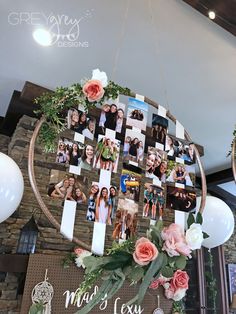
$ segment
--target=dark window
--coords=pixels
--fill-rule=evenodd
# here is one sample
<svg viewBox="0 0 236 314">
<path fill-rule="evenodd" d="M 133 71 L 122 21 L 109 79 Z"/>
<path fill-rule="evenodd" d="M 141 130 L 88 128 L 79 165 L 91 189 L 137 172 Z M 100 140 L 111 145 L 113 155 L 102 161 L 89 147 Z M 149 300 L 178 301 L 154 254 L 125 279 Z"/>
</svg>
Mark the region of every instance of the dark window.
<svg viewBox="0 0 236 314">
<path fill-rule="evenodd" d="M 31 217 L 31 218 L 25 225 L 22 229 L 21 231 L 17 249 L 17 253 L 23 254 L 27 254 L 34 253 L 35 251 L 38 233 L 38 228 L 33 217 Z"/>
</svg>

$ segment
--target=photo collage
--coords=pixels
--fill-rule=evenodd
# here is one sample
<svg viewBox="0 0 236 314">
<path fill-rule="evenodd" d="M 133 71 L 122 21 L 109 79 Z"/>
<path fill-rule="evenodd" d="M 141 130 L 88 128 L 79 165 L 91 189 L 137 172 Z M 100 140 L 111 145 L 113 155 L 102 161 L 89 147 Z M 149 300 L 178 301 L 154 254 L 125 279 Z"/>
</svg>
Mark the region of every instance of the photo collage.
<svg viewBox="0 0 236 314">
<path fill-rule="evenodd" d="M 61 201 L 62 206 L 68 206 L 69 201 L 76 205 L 77 209 L 83 211 L 84 219 L 90 222 L 96 222 L 112 226 L 112 238 L 120 242 L 128 239 L 137 233 L 138 217 L 155 221 L 162 220 L 165 215 L 165 208 L 174 210 L 193 211 L 196 204 L 196 195 L 194 191 L 195 181 L 195 170 L 194 166 L 195 160 L 193 144 L 168 135 L 168 119 L 157 114 L 152 114 L 150 130 L 152 138 L 155 142 L 155 146 L 145 146 L 148 117 L 148 105 L 143 101 L 130 97 L 127 104 L 121 103 L 117 100 L 107 100 L 98 108 L 92 109 L 87 112 L 80 108 L 70 108 L 66 114 L 66 121 L 67 129 L 72 131 L 72 135 L 59 138 L 55 160 L 56 164 L 65 164 L 65 171 L 52 170 L 48 190 L 48 196 Z"/>
</svg>

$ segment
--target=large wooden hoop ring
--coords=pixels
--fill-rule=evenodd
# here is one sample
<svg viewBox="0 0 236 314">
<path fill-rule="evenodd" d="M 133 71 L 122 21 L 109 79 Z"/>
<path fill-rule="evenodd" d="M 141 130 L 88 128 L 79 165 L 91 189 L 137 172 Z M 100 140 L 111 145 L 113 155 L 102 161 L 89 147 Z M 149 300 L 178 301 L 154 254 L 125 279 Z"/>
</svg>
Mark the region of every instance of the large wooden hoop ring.
<svg viewBox="0 0 236 314">
<path fill-rule="evenodd" d="M 37 123 L 30 142 L 28 158 L 28 167 L 29 179 L 34 193 L 38 203 L 40 207 L 45 215 L 56 229 L 60 232 L 60 225 L 51 213 L 44 202 L 42 198 L 38 189 L 35 177 L 34 166 L 34 152 L 36 139 L 43 123 L 46 121 L 44 117 L 41 118 Z M 204 172 L 203 166 L 200 159 L 200 155 L 195 145 L 193 145 L 197 163 L 199 168 L 201 179 L 202 190 L 201 201 L 199 211 L 202 213 L 205 206 L 207 190 L 205 173 Z M 91 246 L 78 239 L 77 237 L 73 237 L 72 241 L 78 245 L 90 251 L 91 250 Z M 159 105 L 157 103 L 146 97 L 145 97 L 144 101 L 153 107 L 158 109 Z M 166 116 L 176 124 L 176 119 L 168 110 Z M 187 141 L 192 141 L 190 136 L 185 129 L 185 137 Z M 135 97 L 135 93 L 131 93 L 130 96 Z"/>
</svg>

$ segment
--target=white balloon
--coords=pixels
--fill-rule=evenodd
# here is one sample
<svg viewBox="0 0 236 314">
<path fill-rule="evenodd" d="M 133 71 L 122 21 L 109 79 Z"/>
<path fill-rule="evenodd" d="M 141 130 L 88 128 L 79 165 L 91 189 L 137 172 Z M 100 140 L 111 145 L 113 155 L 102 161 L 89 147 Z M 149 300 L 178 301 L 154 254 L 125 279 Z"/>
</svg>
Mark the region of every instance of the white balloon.
<svg viewBox="0 0 236 314">
<path fill-rule="evenodd" d="M 22 174 L 20 169 L 13 159 L 6 155 L 0 152 L 0 223 L 10 217 L 17 208 L 22 198 L 24 189 L 24 183 Z"/>
<path fill-rule="evenodd" d="M 231 209 L 225 202 L 220 199 L 216 197 L 210 196 L 206 196 L 206 204 L 202 214 L 203 218 L 202 230 L 208 234 L 209 238 L 203 240 L 202 246 L 210 249 L 221 245 L 227 241 L 231 236 L 233 232 L 234 228 L 234 217 Z M 201 199 L 200 197 L 197 197 L 197 208 L 199 208 Z"/>
</svg>

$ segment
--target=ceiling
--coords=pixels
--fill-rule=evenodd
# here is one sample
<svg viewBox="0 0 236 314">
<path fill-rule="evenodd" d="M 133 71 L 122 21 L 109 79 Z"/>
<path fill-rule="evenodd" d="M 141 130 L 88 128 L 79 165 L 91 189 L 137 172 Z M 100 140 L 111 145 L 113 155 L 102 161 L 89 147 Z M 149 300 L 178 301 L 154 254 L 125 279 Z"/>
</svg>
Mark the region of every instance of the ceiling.
<svg viewBox="0 0 236 314">
<path fill-rule="evenodd" d="M 208 12 L 210 11 L 214 11 L 216 16 L 214 20 L 214 23 L 216 23 L 234 35 L 236 35 L 236 1 L 234 0 L 182 0 L 187 3 L 200 12 L 206 16 L 208 16 Z"/>
<path fill-rule="evenodd" d="M 230 159 L 226 157 L 232 138 L 232 134 L 236 121 L 236 37 L 194 9 L 183 1 L 177 0 L 102 0 L 98 1 L 92 0 L 49 1 L 43 0 L 39 2 L 27 0 L 18 1 L 8 0 L 0 0 L 1 9 L 0 14 L 0 40 L 1 44 L 0 57 L 0 117 L 5 115 L 13 89 L 21 90 L 26 80 L 52 89 L 62 85 L 67 86 L 86 77 L 90 78 L 92 69 L 99 68 L 107 73 L 108 78 L 154 100 L 171 111 L 186 128 L 194 141 L 204 146 L 205 154 L 203 161 L 207 174 L 222 170 L 230 167 Z M 32 33 L 39 24 L 46 25 L 46 18 L 50 15 L 61 17 L 65 15 L 80 21 L 77 43 L 81 47 L 57 47 L 58 43 L 48 47 L 39 46 L 32 38 Z M 66 33 L 69 26 L 62 22 L 60 26 L 60 33 Z"/>
</svg>

